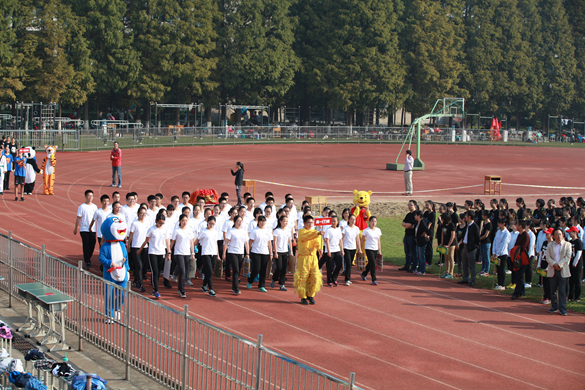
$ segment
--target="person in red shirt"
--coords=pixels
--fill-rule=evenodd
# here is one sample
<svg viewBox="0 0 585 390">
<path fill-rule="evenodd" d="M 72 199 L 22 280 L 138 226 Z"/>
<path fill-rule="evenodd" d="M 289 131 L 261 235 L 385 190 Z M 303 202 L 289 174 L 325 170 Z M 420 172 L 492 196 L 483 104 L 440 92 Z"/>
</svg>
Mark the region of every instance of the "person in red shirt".
<svg viewBox="0 0 585 390">
<path fill-rule="evenodd" d="M 114 142 L 114 148 L 111 153 L 110 159 L 112 163 L 112 182 L 111 187 L 116 187 L 116 173 L 118 177 L 118 183 L 117 187 L 121 188 L 122 187 L 121 183 L 122 179 L 121 174 L 121 159 L 122 153 L 120 148 L 118 142 Z"/>
</svg>

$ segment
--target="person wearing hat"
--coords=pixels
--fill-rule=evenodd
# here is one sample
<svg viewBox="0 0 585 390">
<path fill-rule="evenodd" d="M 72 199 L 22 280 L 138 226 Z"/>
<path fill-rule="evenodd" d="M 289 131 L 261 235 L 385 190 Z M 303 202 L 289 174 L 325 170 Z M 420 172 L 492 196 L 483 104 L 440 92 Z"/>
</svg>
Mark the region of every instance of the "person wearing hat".
<svg viewBox="0 0 585 390">
<path fill-rule="evenodd" d="M 412 170 L 414 165 L 414 161 L 411 150 L 406 150 L 406 158 L 404 168 L 404 173 L 405 191 L 402 195 L 407 196 L 412 195 L 413 191 L 412 178 Z"/>
<path fill-rule="evenodd" d="M 540 269 L 547 273 L 548 263 L 546 260 L 546 256 L 548 244 L 554 240 L 552 234 L 554 230 L 551 226 L 547 229 L 542 231 L 546 237 L 545 241 L 542 243 L 538 258 L 537 269 L 537 273 Z M 550 304 L 551 302 L 550 280 L 547 276 L 542 278 L 543 290 L 543 298 L 539 303 L 546 304 Z"/>
<path fill-rule="evenodd" d="M 570 276 L 569 263 L 571 259 L 571 244 L 564 240 L 562 231 L 556 228 L 553 233 L 554 240 L 548 244 L 546 255 L 546 260 L 549 265 L 547 271 L 547 278 L 549 278 L 552 308 L 547 312 L 552 313 L 559 311 L 561 315 L 566 315 L 566 286 L 567 280 Z"/>
<path fill-rule="evenodd" d="M 569 291 L 568 298 L 569 302 L 580 302 L 581 286 L 581 282 L 580 277 L 582 273 L 583 265 L 582 257 L 583 243 L 579 237 L 579 230 L 575 225 L 566 230 L 571 238 L 570 242 L 572 250 L 570 264 L 570 271 L 571 275 L 569 281 Z"/>
</svg>

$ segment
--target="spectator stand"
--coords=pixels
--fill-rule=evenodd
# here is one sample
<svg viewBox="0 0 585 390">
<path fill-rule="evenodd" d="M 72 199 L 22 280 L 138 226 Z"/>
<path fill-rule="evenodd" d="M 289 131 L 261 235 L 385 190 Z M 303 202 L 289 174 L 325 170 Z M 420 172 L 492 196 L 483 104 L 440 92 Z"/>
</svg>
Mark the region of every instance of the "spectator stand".
<svg viewBox="0 0 585 390">
<path fill-rule="evenodd" d="M 465 98 L 454 98 L 447 97 L 437 100 L 431 112 L 418 118 L 413 121 L 403 142 L 395 162 L 387 164 L 386 170 L 404 170 L 404 165 L 398 163 L 398 159 L 403 158 L 402 152 L 407 142 L 410 150 L 413 138 L 416 134 L 416 155 L 413 170 L 425 170 L 424 162 L 421 159 L 420 149 L 421 137 L 421 126 L 424 121 L 430 118 L 440 118 L 449 117 L 456 118 L 461 122 L 465 117 Z M 462 131 L 465 140 L 465 130 Z M 452 129 L 453 133 L 456 130 Z"/>
</svg>

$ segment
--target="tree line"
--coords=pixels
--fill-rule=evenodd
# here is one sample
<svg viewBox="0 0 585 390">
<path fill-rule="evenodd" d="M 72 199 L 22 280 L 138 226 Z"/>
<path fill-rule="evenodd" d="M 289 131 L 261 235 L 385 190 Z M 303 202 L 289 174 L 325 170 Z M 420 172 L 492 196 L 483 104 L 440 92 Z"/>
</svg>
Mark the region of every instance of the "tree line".
<svg viewBox="0 0 585 390">
<path fill-rule="evenodd" d="M 89 103 L 101 108 L 137 106 L 137 116 L 149 117 L 149 102 L 200 102 L 209 107 L 222 103 L 300 107 L 305 117 L 311 105 L 350 112 L 350 121 L 368 109 L 387 114 L 403 107 L 417 117 L 429 111 L 436 99 L 446 96 L 466 97 L 466 111 L 507 117 L 514 123 L 543 121 L 548 114 L 582 118 L 585 107 L 585 4 L 584 0 L 194 0 L 1 0 L 0 9 L 0 102 L 29 101 L 58 102 L 60 106 L 76 108 L 87 114 Z"/>
</svg>

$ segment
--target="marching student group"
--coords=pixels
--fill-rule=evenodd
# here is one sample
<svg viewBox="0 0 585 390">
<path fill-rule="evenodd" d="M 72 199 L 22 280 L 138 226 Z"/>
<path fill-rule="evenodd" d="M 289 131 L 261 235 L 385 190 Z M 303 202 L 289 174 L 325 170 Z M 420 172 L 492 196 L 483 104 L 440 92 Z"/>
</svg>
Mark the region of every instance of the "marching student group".
<svg viewBox="0 0 585 390">
<path fill-rule="evenodd" d="M 367 281 L 369 273 L 372 285 L 377 285 L 375 259 L 381 252 L 380 238 L 382 234 L 373 215 L 369 220 L 369 226 L 362 232 L 355 224 L 355 217 L 345 208 L 340 217 L 328 207 L 323 208 L 321 217 L 331 218 L 331 225 L 314 227 L 314 218 L 307 201 L 303 202 L 302 210 L 297 211 L 293 197 L 287 194 L 283 205 L 277 207 L 272 192 L 265 193 L 265 201 L 257 207 L 256 200 L 247 192 L 241 197 L 238 189 L 239 205 L 229 206 L 229 193 L 222 193 L 217 204 L 206 206 L 204 198 L 200 197 L 190 204 L 191 193 L 185 190 L 180 197 L 174 195 L 167 206 L 163 205 L 164 196 L 160 194 L 148 195 L 146 203 L 137 203 L 138 195 L 134 192 L 126 193 L 126 204 L 122 207 L 120 193 L 116 191 L 111 197 L 102 194 L 99 207 L 93 203 L 93 191 L 85 191 L 85 201 L 78 209 L 74 233 L 81 232 L 85 268 L 90 269 L 97 236 L 98 244 L 102 246 L 101 225 L 109 217 L 113 216 L 126 223 L 128 233 L 125 243 L 128 254 L 128 267 L 133 273 L 132 287 L 146 293 L 146 281 L 150 278 L 153 298 L 158 299 L 161 295 L 159 279 L 162 273 L 164 288 L 173 289 L 172 282 L 176 282 L 178 295 L 186 299 L 186 286 L 193 286 L 193 279 L 202 278 L 201 290 L 212 297 L 216 296 L 212 276 L 222 274 L 231 284 L 231 293 L 241 295 L 240 278 L 246 277 L 246 289 L 252 289 L 255 284 L 260 292 L 267 293 L 266 278 L 271 288 L 286 292 L 287 272 L 294 273 L 294 289 L 303 305 L 315 304 L 314 297 L 323 284 L 321 268 L 325 265 L 327 270 L 326 287 L 337 287 L 339 283 L 350 287 L 352 266 L 356 255 L 367 256 L 367 264 L 360 276 L 363 281 Z M 344 279 L 338 283 L 340 273 Z"/>
</svg>

